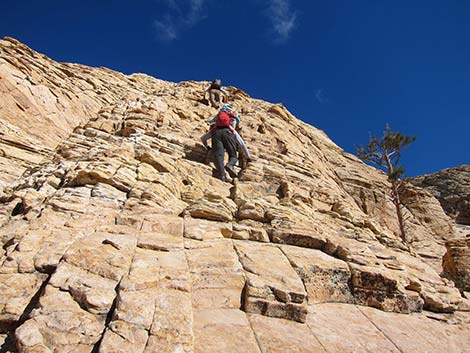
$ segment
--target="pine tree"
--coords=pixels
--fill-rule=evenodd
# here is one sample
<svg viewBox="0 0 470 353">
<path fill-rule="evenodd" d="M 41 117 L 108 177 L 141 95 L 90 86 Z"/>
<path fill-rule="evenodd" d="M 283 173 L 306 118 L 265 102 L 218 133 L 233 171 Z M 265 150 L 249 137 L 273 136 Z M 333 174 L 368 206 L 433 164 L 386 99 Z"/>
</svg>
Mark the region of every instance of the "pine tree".
<svg viewBox="0 0 470 353">
<path fill-rule="evenodd" d="M 362 146 L 356 147 L 356 152 L 358 157 L 363 160 L 374 164 L 386 173 L 391 184 L 391 189 L 392 201 L 395 207 L 397 215 L 401 237 L 403 241 L 406 241 L 403 213 L 402 213 L 400 197 L 400 190 L 403 185 L 403 181 L 401 178 L 404 173 L 404 168 L 399 164 L 403 148 L 415 141 L 417 137 L 404 135 L 400 132 L 396 132 L 392 131 L 388 123 L 382 137 L 370 135 L 369 141 L 366 147 Z"/>
</svg>

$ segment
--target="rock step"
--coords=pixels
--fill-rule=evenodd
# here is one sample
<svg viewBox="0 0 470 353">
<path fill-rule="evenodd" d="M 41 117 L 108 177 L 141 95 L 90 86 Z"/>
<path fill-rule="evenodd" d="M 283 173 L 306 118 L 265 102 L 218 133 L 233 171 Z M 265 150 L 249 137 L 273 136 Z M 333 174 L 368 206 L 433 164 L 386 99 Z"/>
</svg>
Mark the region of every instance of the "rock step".
<svg viewBox="0 0 470 353">
<path fill-rule="evenodd" d="M 246 312 L 251 313 L 257 313 L 272 317 L 284 318 L 300 322 L 305 322 L 307 313 L 306 301 L 307 295 L 305 288 L 301 280 L 296 273 L 285 256 L 279 248 L 270 244 L 256 243 L 252 243 L 236 240 L 235 247 L 247 278 L 245 292 L 243 307 Z"/>
</svg>

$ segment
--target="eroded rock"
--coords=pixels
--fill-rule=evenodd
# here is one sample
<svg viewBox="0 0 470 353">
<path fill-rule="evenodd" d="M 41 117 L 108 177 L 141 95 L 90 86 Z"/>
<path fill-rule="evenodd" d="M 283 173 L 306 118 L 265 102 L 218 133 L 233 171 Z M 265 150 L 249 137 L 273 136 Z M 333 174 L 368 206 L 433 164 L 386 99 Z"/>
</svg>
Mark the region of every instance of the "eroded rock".
<svg viewBox="0 0 470 353">
<path fill-rule="evenodd" d="M 236 241 L 235 246 L 247 278 L 244 301 L 244 308 L 246 312 L 261 314 L 268 316 L 288 319 L 300 322 L 305 322 L 307 309 L 305 304 L 307 295 L 305 288 L 301 280 L 291 266 L 285 255 L 275 246 L 259 244 L 248 244 L 242 241 Z"/>
<path fill-rule="evenodd" d="M 460 343 L 448 345 L 447 352 L 461 353 L 467 339 L 465 315 L 468 305 L 452 282 L 440 277 L 444 243 L 453 231 L 434 197 L 418 188 L 410 189 L 404 211 L 408 221 L 409 243 L 401 241 L 386 176 L 341 150 L 323 132 L 296 119 L 284 106 L 253 99 L 237 88 L 230 88 L 232 103 L 242 115 L 243 136 L 253 157 L 231 185 L 214 178 L 210 156 L 198 140 L 207 129 L 207 120 L 217 112 L 199 101 L 207 82 L 166 82 L 143 74 L 125 75 L 107 69 L 55 62 L 12 39 L 0 40 L 0 90 L 3 94 L 0 145 L 0 335 L 3 350 L 16 344 L 18 352 L 264 352 L 337 352 L 359 350 L 415 352 L 419 347 L 397 344 L 398 338 L 411 328 L 386 322 L 389 314 L 374 315 L 347 304 L 320 304 L 324 302 L 360 303 L 389 311 L 408 313 L 424 309 L 434 311 L 418 323 L 422 332 L 436 332 L 430 321 L 440 319 L 440 328 Z M 462 277 L 466 256 L 460 245 L 452 245 L 444 263 L 447 273 Z M 430 350 L 436 340 L 447 342 L 442 336 L 421 334 Z"/>
<path fill-rule="evenodd" d="M 448 241 L 446 244 L 447 251 L 443 259 L 444 274 L 454 281 L 457 287 L 462 291 L 470 292 L 470 237 L 465 239 L 460 239 Z"/>
</svg>

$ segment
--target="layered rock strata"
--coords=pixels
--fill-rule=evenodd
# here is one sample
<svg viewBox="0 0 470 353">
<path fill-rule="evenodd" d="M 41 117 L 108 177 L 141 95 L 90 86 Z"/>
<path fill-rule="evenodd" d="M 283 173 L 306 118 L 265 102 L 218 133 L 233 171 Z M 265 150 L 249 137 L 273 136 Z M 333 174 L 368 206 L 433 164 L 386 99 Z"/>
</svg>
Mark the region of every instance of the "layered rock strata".
<svg viewBox="0 0 470 353">
<path fill-rule="evenodd" d="M 443 258 L 443 272 L 446 277 L 453 280 L 459 289 L 463 292 L 468 292 L 470 289 L 470 183 L 470 167 L 468 164 L 453 168 L 445 169 L 436 173 L 413 178 L 412 183 L 427 190 L 437 198 L 445 211 L 455 222 L 456 233 L 454 238 L 448 240 L 445 245 L 447 250 Z"/>
<path fill-rule="evenodd" d="M 470 292 L 470 236 L 468 236 L 464 239 L 455 239 L 446 243 L 447 251 L 443 259 L 444 274 L 454 281 L 458 288 L 465 292 Z"/>
<path fill-rule="evenodd" d="M 462 165 L 457 167 L 445 169 L 433 174 L 429 174 L 413 178 L 412 183 L 428 190 L 438 199 L 446 213 L 455 219 L 456 223 L 470 225 L 470 165 Z"/>
<path fill-rule="evenodd" d="M 431 194 L 411 190 L 406 209 L 409 243 L 401 242 L 386 176 L 341 150 L 324 133 L 296 119 L 283 106 L 254 99 L 242 91 L 231 87 L 231 102 L 242 115 L 243 135 L 255 159 L 229 184 L 212 177 L 211 157 L 198 140 L 207 129 L 207 120 L 217 112 L 199 101 L 206 83 L 193 82 L 171 83 L 140 74 L 127 76 L 104 69 L 57 63 L 11 39 L 0 41 L 0 84 L 5 102 L 0 119 L 11 128 L 1 135 L 4 142 L 18 137 L 17 152 L 3 152 L 0 242 L 0 335 L 2 351 L 33 352 L 261 352 L 338 352 L 355 351 L 414 352 L 413 339 L 423 338 L 431 348 L 436 340 L 449 343 L 447 352 L 462 352 L 470 343 L 467 301 L 450 281 L 441 277 L 441 258 L 445 252 L 444 241 L 454 233 L 451 223 L 438 206 L 430 216 L 421 203 L 437 205 Z M 422 331 L 411 333 L 410 343 L 400 341 L 400 332 L 418 324 Z M 345 334 L 345 323 L 358 333 L 353 340 L 331 338 Z M 386 312 L 411 314 L 389 323 Z M 23 119 L 32 119 L 38 131 L 31 134 Z M 449 333 L 446 337 L 426 335 L 444 329 Z M 21 157 L 24 149 L 38 159 Z M 44 107 L 56 112 L 52 118 Z"/>
</svg>

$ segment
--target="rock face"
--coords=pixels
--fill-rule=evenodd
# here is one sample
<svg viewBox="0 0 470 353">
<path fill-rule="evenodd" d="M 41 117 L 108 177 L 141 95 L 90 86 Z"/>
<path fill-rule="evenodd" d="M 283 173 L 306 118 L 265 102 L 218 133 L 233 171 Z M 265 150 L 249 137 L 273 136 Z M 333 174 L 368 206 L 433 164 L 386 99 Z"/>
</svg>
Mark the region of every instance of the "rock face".
<svg viewBox="0 0 470 353">
<path fill-rule="evenodd" d="M 0 345 L 2 351 L 33 352 L 337 352 L 371 351 L 384 352 L 417 352 L 416 340 L 430 352 L 465 352 L 470 346 L 468 303 L 451 281 L 440 276 L 446 240 L 454 236 L 453 226 L 431 194 L 410 185 L 406 205 L 408 244 L 401 242 L 386 176 L 341 150 L 324 133 L 296 119 L 283 106 L 254 99 L 239 89 L 230 88 L 231 101 L 242 116 L 243 136 L 255 158 L 230 184 L 212 178 L 211 156 L 198 141 L 216 111 L 200 102 L 205 82 L 170 83 L 140 74 L 127 76 L 105 69 L 55 62 L 8 37 L 0 42 L 1 135 L 0 194 Z"/>
<path fill-rule="evenodd" d="M 447 250 L 443 259 L 443 267 L 444 275 L 454 281 L 456 285 L 462 292 L 466 292 L 470 291 L 470 186 L 470 165 L 463 165 L 458 167 L 446 169 L 433 174 L 426 175 L 414 178 L 412 183 L 429 191 L 438 199 L 444 210 L 456 223 L 456 234 L 455 239 L 449 239 L 446 243 Z"/>
<path fill-rule="evenodd" d="M 444 257 L 443 262 L 444 271 L 447 276 L 454 281 L 458 288 L 459 288 L 463 291 L 470 292 L 470 235 L 464 239 L 455 239 L 447 242 L 447 251 Z"/>
<path fill-rule="evenodd" d="M 470 165 L 463 165 L 453 168 L 445 169 L 436 173 L 417 177 L 412 180 L 414 184 L 427 189 L 438 199 L 446 213 L 454 219 L 459 224 L 470 225 Z"/>
</svg>

